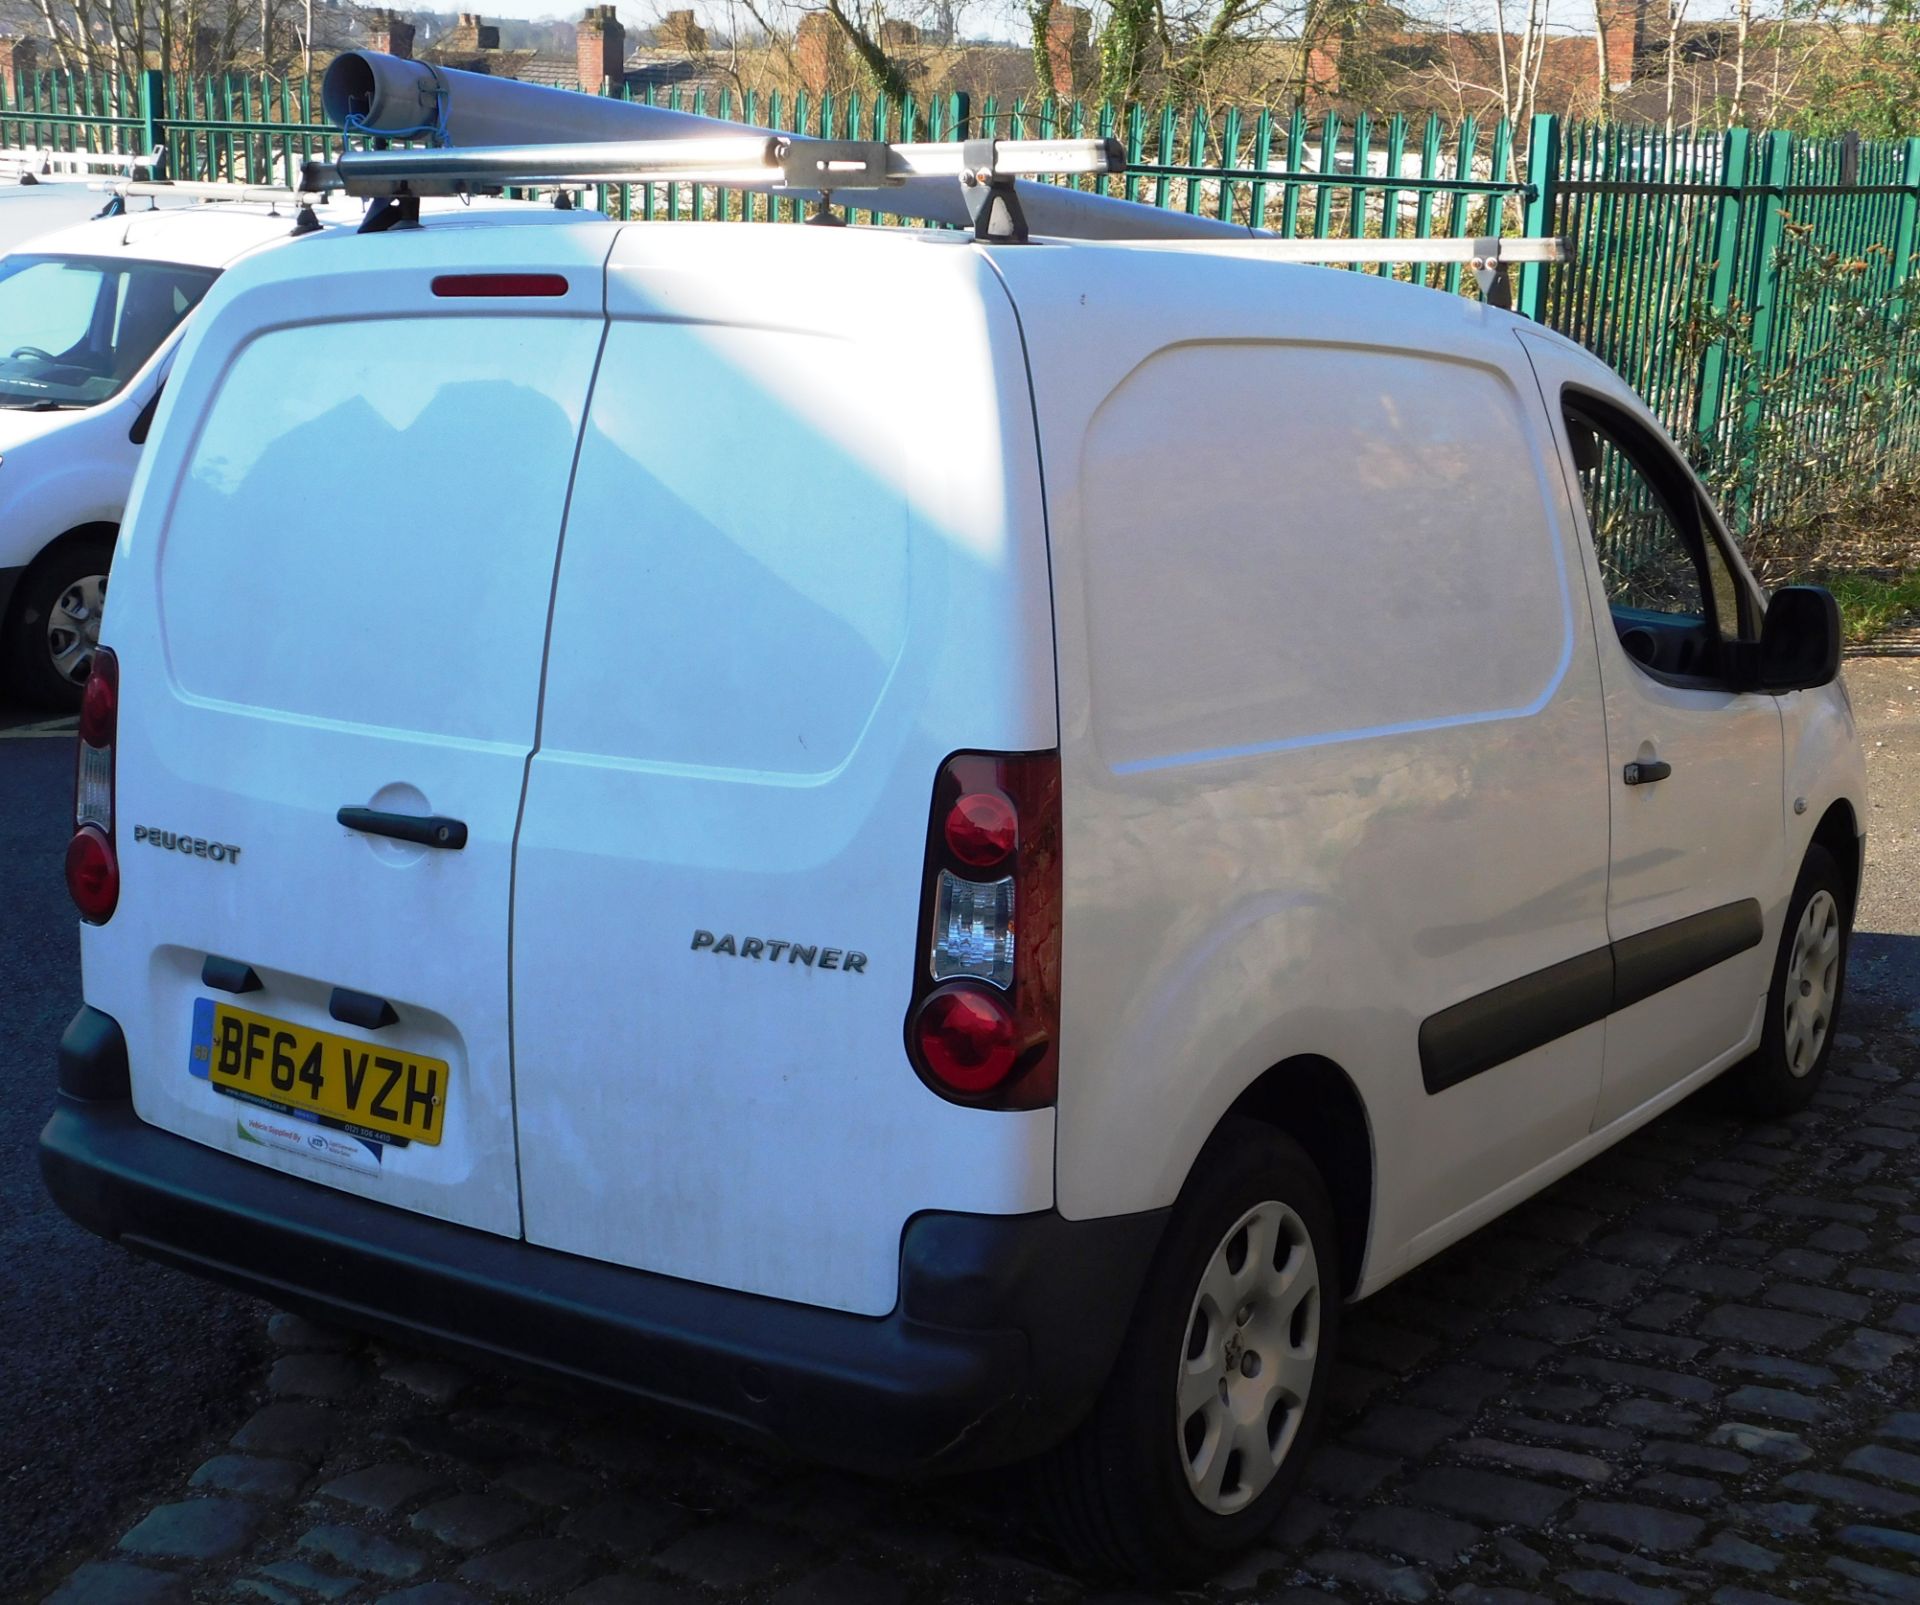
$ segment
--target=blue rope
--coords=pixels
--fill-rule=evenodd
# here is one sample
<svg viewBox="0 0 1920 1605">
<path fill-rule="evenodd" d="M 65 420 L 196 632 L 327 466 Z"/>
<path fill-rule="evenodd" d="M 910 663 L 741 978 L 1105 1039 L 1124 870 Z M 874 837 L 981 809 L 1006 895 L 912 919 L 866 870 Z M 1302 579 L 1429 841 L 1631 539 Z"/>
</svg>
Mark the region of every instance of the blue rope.
<svg viewBox="0 0 1920 1605">
<path fill-rule="evenodd" d="M 403 129 L 377 129 L 370 126 L 363 115 L 349 110 L 344 120 L 343 133 L 349 136 L 358 135 L 368 138 L 407 139 L 423 136 L 431 138 L 436 144 L 444 146 L 450 143 L 447 124 L 449 99 L 443 86 L 436 81 L 435 91 L 436 111 L 435 121 Z"/>
</svg>

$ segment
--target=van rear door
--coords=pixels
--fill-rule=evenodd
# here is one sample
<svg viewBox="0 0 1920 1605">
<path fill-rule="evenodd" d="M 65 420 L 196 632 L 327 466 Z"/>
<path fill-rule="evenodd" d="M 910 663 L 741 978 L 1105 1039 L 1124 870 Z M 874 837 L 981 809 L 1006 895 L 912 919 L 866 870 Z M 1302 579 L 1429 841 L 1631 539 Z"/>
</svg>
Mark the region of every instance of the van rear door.
<svg viewBox="0 0 1920 1605">
<path fill-rule="evenodd" d="M 516 868 L 513 959 L 515 1056 L 526 1236 L 534 1243 L 712 1284 L 876 1315 L 894 1305 L 902 1225 L 917 1210 L 1022 1213 L 1052 1205 L 1053 1112 L 960 1108 L 922 1085 L 904 1052 L 934 780 L 955 748 L 1032 751 L 1057 744 L 1050 601 L 1031 405 L 1011 302 L 974 245 L 886 231 L 737 228 L 624 230 L 609 262 L 609 334 L 583 443 L 555 597 L 539 752 L 532 761 Z"/>
<path fill-rule="evenodd" d="M 512 842 L 526 758 L 533 744 L 547 607 L 570 474 L 603 325 L 602 230 L 590 254 L 560 228 L 436 231 L 295 245 L 237 273 L 191 331 L 115 569 L 109 640 L 121 657 L 117 838 L 124 883 L 116 916 L 86 936 L 87 997 L 124 1027 L 141 1118 L 210 1146 L 403 1208 L 506 1234 L 519 1230 L 508 1026 L 508 927 Z M 537 298 L 447 293 L 440 276 L 524 269 L 537 233 L 539 270 L 561 263 L 566 291 Z"/>
</svg>

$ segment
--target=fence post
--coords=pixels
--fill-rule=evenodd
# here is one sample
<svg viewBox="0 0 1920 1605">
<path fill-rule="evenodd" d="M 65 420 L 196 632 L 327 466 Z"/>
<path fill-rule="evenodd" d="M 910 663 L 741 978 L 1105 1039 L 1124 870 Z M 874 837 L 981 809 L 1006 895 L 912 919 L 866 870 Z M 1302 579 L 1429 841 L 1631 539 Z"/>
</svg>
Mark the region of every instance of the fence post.
<svg viewBox="0 0 1920 1605">
<path fill-rule="evenodd" d="M 1762 212 L 1755 231 L 1756 253 L 1752 267 L 1750 305 L 1753 323 L 1753 343 L 1757 358 L 1764 363 L 1769 353 L 1780 280 L 1778 260 L 1784 237 L 1784 191 L 1789 181 L 1792 135 L 1776 130 L 1764 136 L 1760 185 Z"/>
<path fill-rule="evenodd" d="M 1784 191 L 1790 179 L 1793 136 L 1777 129 L 1764 136 L 1761 164 L 1761 212 L 1755 232 L 1755 257 L 1751 266 L 1750 317 L 1753 372 L 1749 378 L 1747 398 L 1741 416 L 1746 441 L 1741 444 L 1741 456 L 1751 467 L 1743 469 L 1736 494 L 1735 533 L 1743 538 L 1752 527 L 1759 487 L 1758 451 L 1750 446 L 1761 424 L 1763 405 L 1761 385 L 1771 365 L 1773 339 L 1781 288 L 1780 259 L 1785 232 Z"/>
<path fill-rule="evenodd" d="M 1560 120 L 1557 114 L 1534 114 L 1530 124 L 1527 158 L 1527 182 L 1531 190 L 1523 209 L 1522 234 L 1528 238 L 1549 238 L 1557 212 L 1556 186 L 1560 162 Z M 1548 282 L 1548 264 L 1527 262 L 1521 266 L 1517 311 L 1536 322 L 1545 323 Z"/>
<path fill-rule="evenodd" d="M 150 153 L 163 143 L 164 129 L 162 118 L 165 106 L 164 74 L 159 70 L 146 69 L 141 72 L 139 98 L 142 132 L 141 154 Z M 170 162 L 169 171 L 175 170 Z"/>
<path fill-rule="evenodd" d="M 1755 231 L 1755 258 L 1751 267 L 1751 291 L 1748 298 L 1752 321 L 1752 343 L 1756 361 L 1764 368 L 1769 360 L 1780 285 L 1779 258 L 1784 238 L 1784 190 L 1789 182 L 1792 136 L 1779 130 L 1764 135 L 1761 169 L 1760 191 L 1762 211 Z"/>
<path fill-rule="evenodd" d="M 1916 242 L 1916 224 L 1920 222 L 1920 139 L 1909 139 L 1904 142 L 1901 175 L 1902 190 L 1899 198 L 1892 263 L 1892 283 L 1896 293 L 1890 313 L 1895 320 L 1903 318 L 1906 311 L 1906 298 L 1898 293 L 1906 284 L 1914 271 L 1914 249 Z"/>
<path fill-rule="evenodd" d="M 1744 126 L 1730 129 L 1724 136 L 1720 180 L 1724 190 L 1718 204 L 1714 227 L 1708 298 L 1709 312 L 1722 326 L 1734 303 L 1739 229 L 1745 205 L 1749 166 L 1750 132 Z M 1702 357 L 1694 424 L 1697 439 L 1703 443 L 1717 438 L 1724 400 L 1727 342 L 1723 332 L 1711 341 Z"/>
</svg>

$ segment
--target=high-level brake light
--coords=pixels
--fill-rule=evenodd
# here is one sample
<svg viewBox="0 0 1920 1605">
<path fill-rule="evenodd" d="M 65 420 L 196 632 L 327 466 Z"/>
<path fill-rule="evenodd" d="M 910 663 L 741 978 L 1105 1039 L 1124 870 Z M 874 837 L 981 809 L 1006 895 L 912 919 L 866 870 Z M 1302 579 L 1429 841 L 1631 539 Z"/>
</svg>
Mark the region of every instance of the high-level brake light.
<svg viewBox="0 0 1920 1605">
<path fill-rule="evenodd" d="M 550 273 L 470 273 L 438 275 L 431 282 L 432 294 L 442 298 L 551 298 L 567 295 L 569 283 L 563 275 Z"/>
</svg>

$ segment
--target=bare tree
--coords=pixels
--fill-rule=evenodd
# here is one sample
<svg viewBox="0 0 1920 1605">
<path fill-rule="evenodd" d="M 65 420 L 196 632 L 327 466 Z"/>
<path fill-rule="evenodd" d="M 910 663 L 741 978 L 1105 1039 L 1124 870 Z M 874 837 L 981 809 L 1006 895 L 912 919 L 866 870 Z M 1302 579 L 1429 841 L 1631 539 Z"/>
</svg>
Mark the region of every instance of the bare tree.
<svg viewBox="0 0 1920 1605">
<path fill-rule="evenodd" d="M 1611 20 L 1605 0 L 1594 0 L 1595 43 L 1597 56 L 1596 69 L 1596 116 L 1602 124 L 1608 120 L 1611 108 L 1612 78 L 1609 31 Z"/>
<path fill-rule="evenodd" d="M 1747 52 L 1752 20 L 1752 0 L 1736 0 L 1736 33 L 1735 78 L 1729 119 L 1736 125 L 1744 120 L 1747 85 Z"/>
<path fill-rule="evenodd" d="M 1665 107 L 1664 126 L 1667 137 L 1671 141 L 1676 125 L 1677 72 L 1681 55 L 1681 31 L 1689 0 L 1666 0 L 1667 12 L 1667 31 L 1665 55 Z"/>
</svg>

